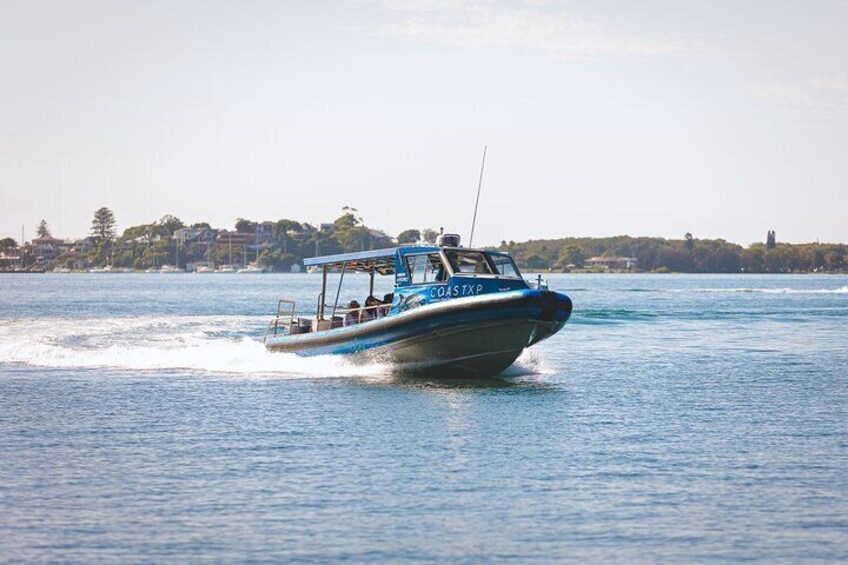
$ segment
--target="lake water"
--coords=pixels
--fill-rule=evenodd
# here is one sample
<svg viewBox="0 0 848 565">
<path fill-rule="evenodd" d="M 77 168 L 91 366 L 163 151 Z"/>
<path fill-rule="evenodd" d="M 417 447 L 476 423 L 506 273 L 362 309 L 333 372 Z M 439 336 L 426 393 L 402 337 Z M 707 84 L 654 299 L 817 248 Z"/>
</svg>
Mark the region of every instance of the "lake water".
<svg viewBox="0 0 848 565">
<path fill-rule="evenodd" d="M 0 275 L 0 560 L 39 562 L 234 562 L 238 561 L 375 562 L 740 562 L 848 562 L 848 276 L 725 276 L 553 275 L 549 285 L 572 296 L 574 317 L 559 334 L 537 346 L 502 378 L 477 383 L 391 378 L 381 366 L 354 367 L 336 358 L 306 358 L 265 352 L 260 341 L 278 298 L 294 297 L 302 311 L 313 307 L 321 277 L 306 275 Z M 346 298 L 364 298 L 367 278 L 352 276 Z"/>
</svg>

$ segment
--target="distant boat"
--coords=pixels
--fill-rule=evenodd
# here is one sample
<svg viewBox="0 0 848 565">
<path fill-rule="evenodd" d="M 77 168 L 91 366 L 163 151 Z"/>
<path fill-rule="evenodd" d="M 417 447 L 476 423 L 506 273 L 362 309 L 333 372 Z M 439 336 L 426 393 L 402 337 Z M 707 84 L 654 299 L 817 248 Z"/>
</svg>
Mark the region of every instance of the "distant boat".
<svg viewBox="0 0 848 565">
<path fill-rule="evenodd" d="M 222 265 L 215 270 L 216 273 L 237 273 L 237 269 L 235 266 L 231 265 Z"/>
<path fill-rule="evenodd" d="M 387 361 L 397 372 L 441 376 L 490 377 L 508 368 L 526 348 L 557 333 L 571 316 L 572 300 L 564 294 L 552 291 L 540 280 L 534 285 L 525 281 L 509 255 L 494 251 L 461 247 L 458 234 L 443 234 L 435 245 L 404 245 L 400 247 L 304 259 L 306 267 L 319 267 L 323 273 L 315 318 L 300 317 L 293 301 L 279 300 L 276 317 L 269 326 L 264 341 L 267 349 L 277 352 L 292 352 L 304 356 L 338 354 L 365 361 Z M 339 301 L 345 273 L 364 272 L 370 276 L 369 295 L 362 308 L 357 301 Z M 379 300 L 374 295 L 374 274 L 394 276 L 394 292 Z M 341 272 L 336 297 L 328 296 L 328 273 Z"/>
<path fill-rule="evenodd" d="M 208 273 L 215 273 L 215 269 L 211 266 L 203 265 L 197 267 L 194 272 L 203 274 Z"/>
<path fill-rule="evenodd" d="M 54 273 L 71 273 L 71 269 L 67 267 L 55 267 L 53 270 Z"/>
<path fill-rule="evenodd" d="M 163 265 L 159 270 L 158 272 L 162 274 L 169 274 L 185 272 L 175 266 L 169 265 Z"/>
<path fill-rule="evenodd" d="M 111 273 L 113 270 L 111 266 L 107 265 L 107 266 L 93 268 L 88 270 L 89 273 Z"/>
<path fill-rule="evenodd" d="M 265 271 L 259 266 L 255 264 L 249 264 L 244 267 L 237 270 L 237 274 L 260 274 Z"/>
</svg>

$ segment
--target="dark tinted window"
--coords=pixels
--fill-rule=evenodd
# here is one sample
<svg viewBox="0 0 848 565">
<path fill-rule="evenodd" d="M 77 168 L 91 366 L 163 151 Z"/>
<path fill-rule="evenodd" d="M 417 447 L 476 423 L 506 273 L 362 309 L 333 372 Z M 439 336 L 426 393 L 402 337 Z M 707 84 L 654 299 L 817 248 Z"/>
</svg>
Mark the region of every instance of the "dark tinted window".
<svg viewBox="0 0 848 565">
<path fill-rule="evenodd" d="M 484 253 L 473 251 L 451 251 L 445 252 L 455 273 L 493 274 L 495 274 Z"/>
</svg>

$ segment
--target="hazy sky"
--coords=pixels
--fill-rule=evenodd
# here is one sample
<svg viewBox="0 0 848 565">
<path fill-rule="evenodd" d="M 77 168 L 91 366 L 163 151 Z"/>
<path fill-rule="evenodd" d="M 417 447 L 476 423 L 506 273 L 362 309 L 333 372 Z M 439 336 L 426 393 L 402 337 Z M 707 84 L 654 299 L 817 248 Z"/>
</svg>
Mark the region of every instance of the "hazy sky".
<svg viewBox="0 0 848 565">
<path fill-rule="evenodd" d="M 172 213 L 189 222 L 205 220 L 230 227 L 236 218 L 331 221 L 345 204 L 357 207 L 368 224 L 394 234 L 408 227 L 440 227 L 468 234 L 483 145 L 489 146 L 476 239 L 480 244 L 512 239 L 613 234 L 721 237 L 744 244 L 763 239 L 770 228 L 784 241 L 848 241 L 848 5 L 847 1 L 568 1 L 353 0 L 340 2 L 0 0 L 0 236 L 20 237 L 20 224 L 27 224 L 29 239 L 38 220 L 45 217 L 55 236 L 86 235 L 95 208 L 111 206 L 122 229 Z"/>
</svg>

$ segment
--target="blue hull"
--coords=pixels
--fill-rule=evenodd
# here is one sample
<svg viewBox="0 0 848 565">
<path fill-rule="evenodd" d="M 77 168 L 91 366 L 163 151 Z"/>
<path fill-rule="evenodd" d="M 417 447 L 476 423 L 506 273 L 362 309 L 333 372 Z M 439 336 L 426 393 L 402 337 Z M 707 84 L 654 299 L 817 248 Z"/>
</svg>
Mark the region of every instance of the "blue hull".
<svg viewBox="0 0 848 565">
<path fill-rule="evenodd" d="M 396 372 L 440 376 L 485 377 L 500 373 L 514 362 L 524 349 L 554 334 L 562 328 L 571 314 L 572 302 L 565 294 L 543 290 L 524 289 L 513 291 L 447 300 L 417 307 L 363 324 L 311 333 L 268 337 L 265 345 L 272 351 L 294 352 L 300 355 L 346 355 L 365 362 L 374 361 L 390 363 Z"/>
</svg>

